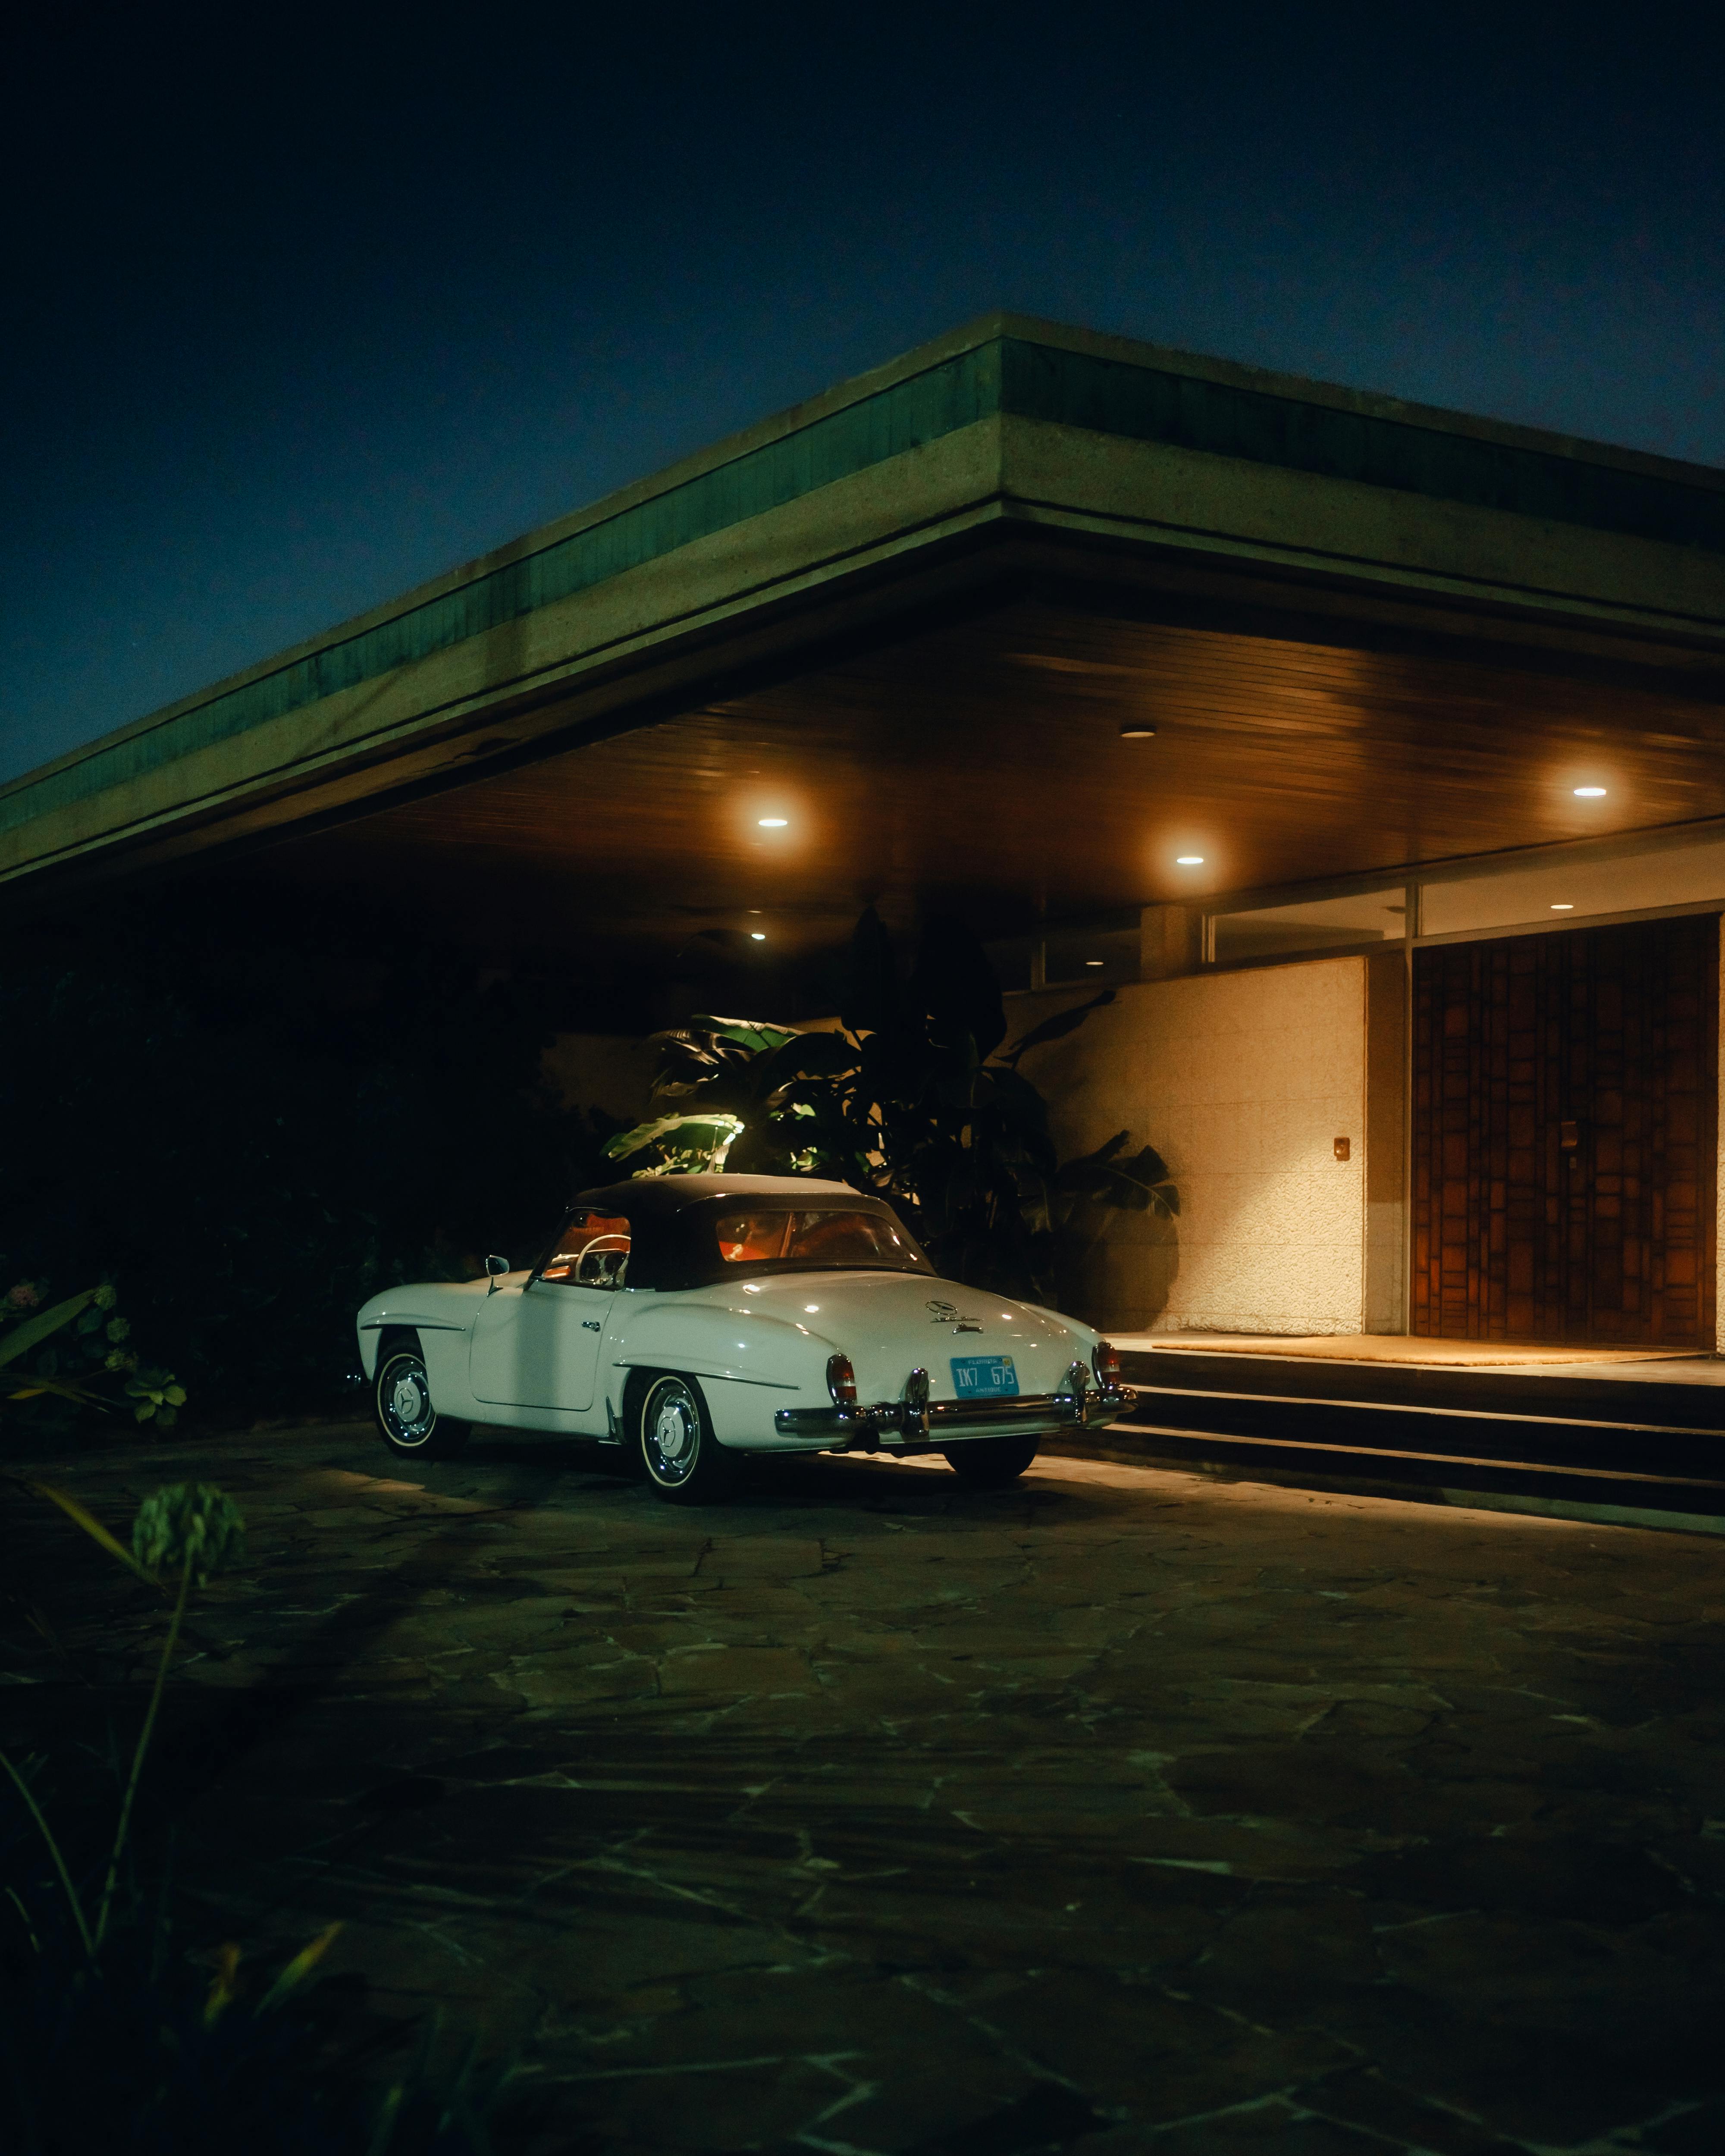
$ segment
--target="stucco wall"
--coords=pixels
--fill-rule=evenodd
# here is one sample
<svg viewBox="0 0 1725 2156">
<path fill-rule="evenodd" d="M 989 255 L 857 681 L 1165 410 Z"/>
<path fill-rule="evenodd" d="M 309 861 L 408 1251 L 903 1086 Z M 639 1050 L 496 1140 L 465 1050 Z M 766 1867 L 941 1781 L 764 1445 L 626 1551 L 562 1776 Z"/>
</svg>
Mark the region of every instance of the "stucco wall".
<svg viewBox="0 0 1725 2156">
<path fill-rule="evenodd" d="M 1094 1211 L 1095 1239 L 1061 1286 L 1078 1312 L 1114 1331 L 1204 1329 L 1283 1333 L 1358 1332 L 1364 1329 L 1366 962 L 1358 957 L 1127 986 L 1068 1038 L 1027 1055 L 1022 1068 L 1050 1099 L 1056 1143 L 1063 1158 L 1093 1148 L 1122 1128 L 1161 1150 L 1180 1189 L 1181 1217 L 1173 1228 L 1142 1214 Z M 1069 990 L 1009 999 L 1014 1033 L 1082 997 Z M 1337 1137 L 1350 1139 L 1350 1160 L 1333 1158 Z"/>
</svg>

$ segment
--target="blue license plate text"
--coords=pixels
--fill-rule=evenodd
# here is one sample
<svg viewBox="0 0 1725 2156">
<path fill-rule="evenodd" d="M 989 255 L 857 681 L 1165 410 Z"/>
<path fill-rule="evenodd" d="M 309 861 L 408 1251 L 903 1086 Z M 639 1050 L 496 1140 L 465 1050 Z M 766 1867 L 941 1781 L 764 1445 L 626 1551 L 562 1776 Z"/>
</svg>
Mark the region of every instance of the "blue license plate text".
<svg viewBox="0 0 1725 2156">
<path fill-rule="evenodd" d="M 1019 1386 L 1012 1358 L 1004 1354 L 951 1358 L 955 1392 L 958 1400 L 1018 1396 Z"/>
</svg>

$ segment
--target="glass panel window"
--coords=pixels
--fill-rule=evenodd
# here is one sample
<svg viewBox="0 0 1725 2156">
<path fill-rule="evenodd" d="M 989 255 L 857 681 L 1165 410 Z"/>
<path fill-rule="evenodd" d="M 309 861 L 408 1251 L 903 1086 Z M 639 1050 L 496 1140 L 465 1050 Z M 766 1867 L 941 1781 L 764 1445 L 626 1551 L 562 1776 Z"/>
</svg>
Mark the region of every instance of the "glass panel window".
<svg viewBox="0 0 1725 2156">
<path fill-rule="evenodd" d="M 1553 860 L 1502 873 L 1426 883 L 1421 890 L 1420 932 L 1430 937 L 1523 926 L 1563 926 L 1596 915 L 1725 901 L 1725 844 L 1716 841 L 1648 851 L 1611 860 Z"/>
<path fill-rule="evenodd" d="M 716 1231 L 721 1255 L 728 1263 L 752 1263 L 776 1260 L 783 1255 L 786 1238 L 795 1215 L 788 1212 L 723 1214 L 716 1222 Z"/>
<path fill-rule="evenodd" d="M 559 1237 L 557 1249 L 538 1276 L 544 1281 L 603 1289 L 616 1289 L 624 1285 L 631 1241 L 630 1224 L 625 1217 L 583 1210 L 575 1214 Z"/>
<path fill-rule="evenodd" d="M 809 1269 L 852 1266 L 901 1270 L 927 1269 L 927 1263 L 909 1236 L 891 1219 L 874 1213 L 826 1208 L 818 1209 L 737 1212 L 719 1216 L 715 1224 L 720 1254 L 727 1265 L 776 1265 Z"/>
<path fill-rule="evenodd" d="M 1129 929 L 1115 926 L 1101 931 L 1051 930 L 1045 939 L 1045 982 L 1049 985 L 1088 982 L 1099 985 L 1137 979 L 1140 963 L 1140 930 L 1135 922 Z"/>
<path fill-rule="evenodd" d="M 788 1258 L 819 1265 L 896 1265 L 908 1259 L 910 1245 L 901 1232 L 891 1223 L 875 1214 L 856 1212 L 811 1211 L 795 1214 L 783 1255 Z"/>
<path fill-rule="evenodd" d="M 1217 963 L 1316 953 L 1327 949 L 1350 948 L 1382 940 L 1401 938 L 1405 932 L 1405 889 L 1400 886 L 1348 897 L 1299 902 L 1213 916 L 1214 959 Z"/>
</svg>

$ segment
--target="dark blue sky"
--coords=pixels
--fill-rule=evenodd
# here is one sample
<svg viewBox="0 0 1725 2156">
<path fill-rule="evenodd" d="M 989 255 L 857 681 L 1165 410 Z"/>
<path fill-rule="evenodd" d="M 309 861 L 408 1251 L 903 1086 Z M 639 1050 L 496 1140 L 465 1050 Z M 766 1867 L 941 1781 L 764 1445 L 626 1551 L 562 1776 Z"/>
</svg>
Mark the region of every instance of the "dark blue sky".
<svg viewBox="0 0 1725 2156">
<path fill-rule="evenodd" d="M 1725 465 L 1725 9 L 1697 7 L 1020 7 L 487 10 L 97 13 L 40 24 L 14 52 L 9 117 L 0 588 L 0 778 L 61 752 L 994 305 Z"/>
</svg>

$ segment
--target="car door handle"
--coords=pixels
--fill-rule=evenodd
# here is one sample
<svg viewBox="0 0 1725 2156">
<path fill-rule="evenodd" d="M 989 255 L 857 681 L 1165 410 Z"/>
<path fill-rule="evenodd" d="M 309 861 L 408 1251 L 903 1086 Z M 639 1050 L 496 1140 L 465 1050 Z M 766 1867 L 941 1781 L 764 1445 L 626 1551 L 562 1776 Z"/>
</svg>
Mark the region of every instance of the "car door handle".
<svg viewBox="0 0 1725 2156">
<path fill-rule="evenodd" d="M 602 1331 L 602 1326 L 599 1321 L 582 1321 L 582 1328 L 597 1332 Z"/>
</svg>

